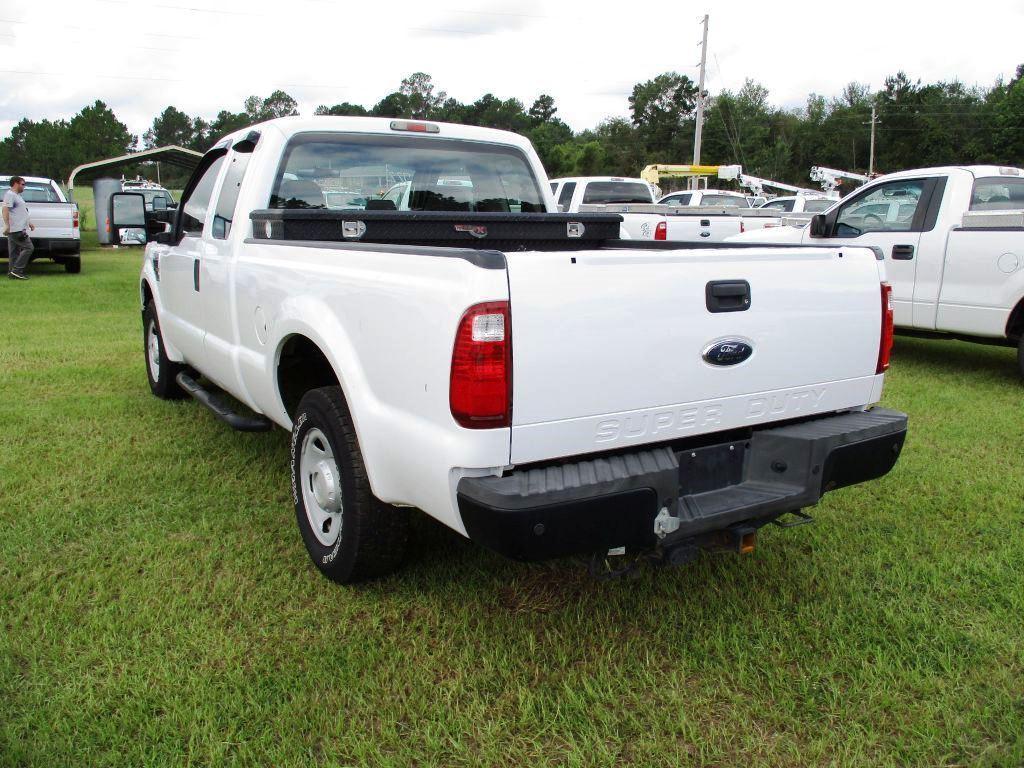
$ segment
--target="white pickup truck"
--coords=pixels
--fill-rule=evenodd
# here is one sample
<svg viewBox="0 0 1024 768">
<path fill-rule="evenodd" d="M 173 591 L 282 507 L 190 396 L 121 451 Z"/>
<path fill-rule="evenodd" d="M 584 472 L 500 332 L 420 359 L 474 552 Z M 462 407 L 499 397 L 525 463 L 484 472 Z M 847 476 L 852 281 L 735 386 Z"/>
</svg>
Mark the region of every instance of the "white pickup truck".
<svg viewBox="0 0 1024 768">
<path fill-rule="evenodd" d="M 654 190 L 645 180 L 637 178 L 609 177 L 575 177 L 551 180 L 550 185 L 560 210 L 565 212 L 610 213 L 622 216 L 622 237 L 633 240 L 685 243 L 719 243 L 734 235 L 771 223 L 778 224 L 778 212 L 761 212 L 750 209 L 744 195 L 729 192 L 717 193 L 704 199 L 710 200 L 721 199 L 726 203 L 711 205 L 683 204 L 678 201 L 654 203 Z M 701 195 L 713 193 L 703 190 L 676 194 Z"/>
<path fill-rule="evenodd" d="M 174 212 L 146 212 L 141 194 L 117 193 L 112 206 L 114 228 L 145 226 L 150 234 L 139 280 L 146 369 L 152 393 L 165 399 L 189 393 L 238 430 L 259 430 L 275 424 L 291 431 L 291 486 L 298 528 L 316 568 L 332 580 L 347 582 L 390 572 L 402 558 L 410 508 L 417 508 L 478 543 L 520 560 L 596 552 L 599 560 L 625 552 L 676 564 L 706 548 L 750 550 L 759 527 L 817 502 L 824 492 L 884 475 L 894 465 L 905 439 L 906 415 L 870 407 L 880 399 L 892 338 L 884 266 L 868 248 L 690 249 L 618 240 L 619 216 L 558 213 L 538 158 L 528 140 L 511 133 L 475 127 L 370 118 L 291 118 L 270 121 L 228 136 L 204 155 Z M 368 201 L 362 209 L 329 209 L 325 189 L 360 189 Z M 380 197 L 397 173 L 411 183 L 408 211 Z M 444 179 L 470 179 L 470 188 L 437 183 Z"/>
<path fill-rule="evenodd" d="M 36 229 L 30 234 L 34 247 L 33 260 L 47 256 L 57 263 L 63 265 L 68 273 L 79 273 L 81 269 L 80 250 L 80 220 L 78 205 L 68 201 L 62 189 L 54 180 L 47 178 L 26 176 L 22 196 L 28 208 L 30 220 Z M 0 198 L 10 187 L 10 175 L 1 175 L 0 180 Z M 0 237 L 0 256 L 7 258 L 7 237 Z"/>
<path fill-rule="evenodd" d="M 739 241 L 876 247 L 885 258 L 888 280 L 892 284 L 896 326 L 911 335 L 940 336 L 1017 346 L 1020 371 L 1024 374 L 1024 170 L 997 166 L 969 166 L 909 170 L 875 178 L 823 214 L 816 214 L 807 227 L 782 227 L 733 239 Z"/>
</svg>

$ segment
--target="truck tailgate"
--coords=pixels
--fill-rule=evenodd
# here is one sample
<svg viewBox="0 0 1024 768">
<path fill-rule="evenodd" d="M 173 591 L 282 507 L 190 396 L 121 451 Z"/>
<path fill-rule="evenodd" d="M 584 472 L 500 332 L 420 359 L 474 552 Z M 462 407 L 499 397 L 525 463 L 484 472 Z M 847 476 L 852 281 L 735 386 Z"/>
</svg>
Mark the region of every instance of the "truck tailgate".
<svg viewBox="0 0 1024 768">
<path fill-rule="evenodd" d="M 31 221 L 37 229 L 31 235 L 37 238 L 45 238 L 68 239 L 77 238 L 78 233 L 73 226 L 73 217 L 76 206 L 71 203 L 53 203 L 29 202 L 28 207 Z"/>
<path fill-rule="evenodd" d="M 675 439 L 868 404 L 879 398 L 880 378 L 875 375 L 882 322 L 878 264 L 867 249 L 764 249 L 618 250 L 507 254 L 513 346 L 513 394 L 512 463 L 524 463 Z M 743 311 L 716 311 L 707 286 L 722 281 L 749 284 L 749 306 Z M 703 355 L 717 343 L 733 341 L 750 345 L 753 354 L 739 364 L 713 365 Z"/>
</svg>

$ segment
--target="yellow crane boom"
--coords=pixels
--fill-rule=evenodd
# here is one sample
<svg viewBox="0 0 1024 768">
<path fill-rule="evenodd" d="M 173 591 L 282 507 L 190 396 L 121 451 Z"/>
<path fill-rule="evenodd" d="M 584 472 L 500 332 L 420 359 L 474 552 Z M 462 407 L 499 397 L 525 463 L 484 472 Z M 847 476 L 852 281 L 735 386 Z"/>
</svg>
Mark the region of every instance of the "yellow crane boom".
<svg viewBox="0 0 1024 768">
<path fill-rule="evenodd" d="M 661 178 L 707 177 L 711 176 L 723 179 L 737 179 L 742 172 L 742 165 L 688 165 L 655 164 L 646 166 L 640 175 L 642 179 L 657 186 Z"/>
</svg>

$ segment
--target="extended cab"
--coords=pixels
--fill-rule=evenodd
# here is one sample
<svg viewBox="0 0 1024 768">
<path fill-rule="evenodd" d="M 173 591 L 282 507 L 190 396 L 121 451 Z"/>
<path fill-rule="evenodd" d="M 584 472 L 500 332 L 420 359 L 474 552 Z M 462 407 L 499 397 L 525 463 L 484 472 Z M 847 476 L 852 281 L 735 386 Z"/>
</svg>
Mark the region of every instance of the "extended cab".
<svg viewBox="0 0 1024 768">
<path fill-rule="evenodd" d="M 271 121 L 230 135 L 207 152 L 185 189 L 173 218 L 145 212 L 141 196 L 119 192 L 112 205 L 114 227 L 145 225 L 155 241 L 148 244 L 139 281 L 146 369 L 152 392 L 163 399 L 189 393 L 238 430 L 281 427 L 291 431 L 291 488 L 298 528 L 312 560 L 326 576 L 341 583 L 389 572 L 402 560 L 410 507 L 422 510 L 464 536 L 514 558 L 535 559 L 574 554 L 646 553 L 667 562 L 683 562 L 704 547 L 749 551 L 760 526 L 815 503 L 827 491 L 885 475 L 894 464 L 905 439 L 906 416 L 872 406 L 880 397 L 892 336 L 884 267 L 871 250 L 853 247 L 690 249 L 618 240 L 618 215 L 558 213 L 540 162 L 528 140 L 511 133 L 467 126 L 368 118 L 292 118 Z M 331 209 L 326 195 L 340 188 L 360 191 L 364 206 Z"/>
<path fill-rule="evenodd" d="M 748 234 L 740 240 L 824 245 L 855 245 L 876 247 L 885 259 L 888 280 L 892 284 L 896 326 L 913 334 L 938 335 L 1017 346 L 1020 371 L 1024 372 L 1024 170 L 990 165 L 909 170 L 879 177 L 851 194 L 824 214 L 816 214 L 807 228 L 780 227 L 761 237 Z"/>
<path fill-rule="evenodd" d="M 30 233 L 34 247 L 33 260 L 47 255 L 55 262 L 64 266 L 68 273 L 79 273 L 81 268 L 80 251 L 80 216 L 77 204 L 68 201 L 61 187 L 52 179 L 41 177 L 25 177 L 25 188 L 22 194 L 29 212 L 29 219 L 36 229 Z M 10 189 L 10 175 L 2 175 L 0 179 L 0 197 Z M 0 237 L 0 256 L 7 258 L 7 237 Z"/>
</svg>

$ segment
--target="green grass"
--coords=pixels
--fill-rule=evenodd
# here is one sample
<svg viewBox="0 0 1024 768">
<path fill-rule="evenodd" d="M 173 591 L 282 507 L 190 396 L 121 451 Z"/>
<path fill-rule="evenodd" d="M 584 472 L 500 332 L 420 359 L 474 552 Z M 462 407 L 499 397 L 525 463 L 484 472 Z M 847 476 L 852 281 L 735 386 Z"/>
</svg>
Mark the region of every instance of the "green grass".
<svg viewBox="0 0 1024 768">
<path fill-rule="evenodd" d="M 1014 357 L 1009 349 L 899 338 L 884 403 L 911 413 L 911 434 L 899 466 L 885 480 L 831 494 L 814 512 L 819 524 L 788 531 L 766 528 L 752 557 L 709 556 L 684 569 L 645 571 L 636 580 L 597 583 L 572 560 L 524 566 L 492 554 L 419 516 L 407 567 L 393 578 L 345 589 L 319 578 L 300 543 L 289 498 L 287 434 L 233 434 L 193 402 L 163 403 L 149 395 L 144 372 L 136 292 L 139 250 L 85 251 L 80 277 L 43 262 L 32 265 L 30 282 L 0 284 L 0 766 L 355 766 L 741 765 L 746 766 L 1009 766 L 1024 763 L 1024 421 Z"/>
</svg>

